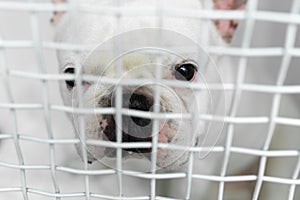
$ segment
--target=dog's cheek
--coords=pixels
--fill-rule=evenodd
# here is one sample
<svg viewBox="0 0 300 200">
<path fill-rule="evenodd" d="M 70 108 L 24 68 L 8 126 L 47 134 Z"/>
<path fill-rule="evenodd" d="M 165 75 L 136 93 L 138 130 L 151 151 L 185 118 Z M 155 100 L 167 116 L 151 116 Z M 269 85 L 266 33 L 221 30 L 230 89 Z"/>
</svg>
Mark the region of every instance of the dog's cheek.
<svg viewBox="0 0 300 200">
<path fill-rule="evenodd" d="M 187 151 L 183 152 L 182 150 L 166 150 L 158 149 L 157 154 L 157 166 L 168 170 L 175 170 L 182 166 L 186 165 L 185 164 L 188 160 L 188 153 Z"/>
<path fill-rule="evenodd" d="M 85 118 L 85 122 L 86 130 L 85 128 L 86 135 L 86 139 L 99 140 L 103 140 L 103 133 L 101 130 L 99 122 L 97 119 L 97 117 L 92 115 L 93 116 L 88 116 Z M 93 145 L 87 145 L 87 151 L 89 152 L 90 156 L 94 158 L 95 159 L 102 159 L 104 156 L 105 152 L 105 148 L 101 146 Z"/>
<path fill-rule="evenodd" d="M 185 122 L 176 122 L 176 126 L 170 126 L 164 130 L 164 134 L 168 139 L 168 143 L 185 147 L 190 146 L 191 146 L 192 140 L 191 131 L 192 133 L 191 126 L 191 122 L 187 120 L 183 121 Z M 158 166 L 170 169 L 176 169 L 181 166 L 185 164 L 188 159 L 188 152 L 184 150 L 166 149 L 159 149 L 158 152 L 158 159 L 157 164 Z"/>
</svg>

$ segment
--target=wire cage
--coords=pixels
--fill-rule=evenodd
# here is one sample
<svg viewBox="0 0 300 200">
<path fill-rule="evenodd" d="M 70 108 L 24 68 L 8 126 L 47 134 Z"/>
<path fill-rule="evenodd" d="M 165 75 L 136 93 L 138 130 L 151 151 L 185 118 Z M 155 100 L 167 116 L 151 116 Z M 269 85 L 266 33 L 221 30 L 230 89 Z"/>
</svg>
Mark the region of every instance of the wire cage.
<svg viewBox="0 0 300 200">
<path fill-rule="evenodd" d="M 122 4 L 131 0 L 117 0 L 112 3 L 94 4 L 93 1 L 82 6 L 75 1 L 59 1 L 55 4 L 49 0 L 0 0 L 0 92 L 0 181 L 0 199 L 132 199 L 219 199 L 299 199 L 300 145 L 300 81 L 299 76 L 300 38 L 297 30 L 300 23 L 300 0 L 278 1 L 267 1 L 249 0 L 244 10 L 220 10 L 185 8 L 173 8 L 161 0 L 153 1 L 151 5 L 146 0 L 143 7 L 126 7 Z M 83 102 L 85 88 L 80 86 L 77 93 L 78 107 L 66 106 L 61 99 L 59 84 L 75 79 L 75 85 L 81 85 L 82 81 L 99 81 L 99 77 L 82 75 L 78 70 L 75 75 L 62 73 L 59 69 L 56 55 L 57 51 L 72 51 L 76 52 L 93 50 L 96 46 L 75 44 L 53 40 L 56 26 L 50 23 L 53 13 L 62 15 L 69 12 L 77 13 L 79 17 L 83 13 L 92 13 L 99 16 L 111 16 L 118 30 L 122 30 L 122 17 L 127 16 L 137 18 L 147 15 L 155 15 L 158 26 L 163 26 L 163 19 L 168 16 L 206 21 L 217 20 L 239 20 L 239 26 L 229 47 L 208 44 L 205 49 L 212 57 L 221 55 L 233 60 L 235 64 L 234 82 L 226 82 L 225 76 L 221 85 L 195 83 L 188 86 L 181 82 L 163 80 L 160 64 L 155 69 L 155 81 L 170 87 L 191 87 L 196 90 L 208 87 L 210 91 L 231 91 L 234 97 L 228 113 L 223 116 L 201 115 L 200 120 L 221 122 L 223 143 L 216 143 L 202 159 L 216 159 L 213 155 L 219 155 L 219 161 L 215 171 L 208 173 L 197 171 L 199 158 L 198 153 L 206 150 L 203 146 L 192 145 L 187 147 L 160 143 L 157 135 L 152 137 L 151 141 L 131 143 L 122 142 L 122 130 L 117 128 L 115 142 L 90 139 L 86 134 L 84 117 L 93 114 L 114 114 L 116 123 L 122 123 L 122 115 L 129 115 L 150 117 L 147 113 L 122 108 L 122 91 L 129 85 L 142 85 L 137 79 L 121 81 L 115 78 L 105 78 L 100 81 L 116 86 L 115 106 L 90 109 L 84 107 Z M 184 150 L 188 156 L 184 168 L 160 171 L 156 165 L 158 149 L 167 149 Z M 151 148 L 147 166 L 150 171 L 138 171 L 127 166 L 122 160 L 123 150 L 130 148 Z M 154 87 L 153 104 L 153 111 L 151 115 L 153 132 L 158 131 L 160 120 L 164 118 L 178 118 L 177 112 L 161 115 L 159 87 Z M 102 146 L 115 149 L 115 159 L 106 163 L 96 162 L 91 163 L 88 145 Z M 255 127 L 266 132 L 252 141 L 239 143 L 238 136 Z M 252 162 L 242 170 L 231 171 L 244 158 L 251 158 Z M 72 121 L 66 115 L 79 115 L 76 124 L 78 135 L 74 134 Z M 122 64 L 116 62 L 116 74 L 122 75 Z M 250 112 L 245 112 L 239 108 L 244 105 Z M 180 117 L 191 117 L 186 113 L 180 113 Z M 198 190 L 202 192 L 201 196 L 192 194 Z M 204 34 L 204 42 L 210 36 Z M 139 158 L 133 164 L 139 166 Z M 75 144 L 80 155 L 74 149 Z M 266 107 L 268 112 L 262 112 Z M 261 144 L 257 149 L 255 144 Z"/>
</svg>

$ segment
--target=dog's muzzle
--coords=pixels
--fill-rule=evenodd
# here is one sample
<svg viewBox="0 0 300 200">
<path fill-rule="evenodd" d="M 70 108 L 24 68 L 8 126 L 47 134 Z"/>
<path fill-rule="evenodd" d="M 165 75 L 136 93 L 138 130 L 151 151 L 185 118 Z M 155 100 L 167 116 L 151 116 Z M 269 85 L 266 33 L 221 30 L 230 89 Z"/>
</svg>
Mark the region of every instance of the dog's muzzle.
<svg viewBox="0 0 300 200">
<path fill-rule="evenodd" d="M 121 125 L 117 124 L 114 115 L 104 115 L 103 118 L 106 122 L 107 126 L 104 128 L 103 132 L 107 138 L 109 140 L 113 142 L 117 142 L 117 134 L 116 136 L 117 129 L 120 129 L 122 133 L 122 142 L 151 142 L 153 133 L 152 132 L 152 120 L 148 118 L 137 117 L 128 115 L 122 115 L 122 121 Z M 135 92 L 131 93 L 124 93 L 122 96 L 122 107 L 128 109 L 142 111 L 147 112 L 152 111 L 153 105 L 153 97 L 142 94 Z M 138 148 L 132 149 L 122 149 L 124 150 L 133 152 L 138 153 L 147 153 L 151 152 L 151 148 Z M 112 96 L 108 102 L 107 107 L 115 107 L 116 96 Z"/>
</svg>

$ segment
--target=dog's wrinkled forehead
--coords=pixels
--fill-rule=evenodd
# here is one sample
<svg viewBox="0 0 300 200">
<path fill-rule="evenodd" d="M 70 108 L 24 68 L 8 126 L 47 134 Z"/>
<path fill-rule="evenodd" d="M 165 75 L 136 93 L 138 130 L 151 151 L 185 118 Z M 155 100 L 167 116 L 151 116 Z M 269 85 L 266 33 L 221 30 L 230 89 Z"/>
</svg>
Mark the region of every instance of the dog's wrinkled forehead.
<svg viewBox="0 0 300 200">
<path fill-rule="evenodd" d="M 117 72 L 115 72 L 116 68 L 120 61 L 122 65 L 122 70 L 123 74 L 129 75 L 134 72 L 136 77 L 138 77 L 138 74 L 142 74 L 146 78 L 148 73 L 155 74 L 156 61 L 154 56 L 150 56 L 142 53 L 136 52 L 132 52 L 134 53 L 126 54 L 121 57 L 114 60 L 113 55 L 101 53 L 93 55 L 91 55 L 84 61 L 82 70 L 84 73 L 97 75 L 115 77 Z M 161 63 L 163 66 L 167 66 L 171 63 L 175 63 L 177 59 L 173 56 L 162 56 Z M 149 74 L 149 78 L 153 76 Z"/>
<path fill-rule="evenodd" d="M 201 20 L 193 18 L 169 16 L 164 16 L 162 22 L 159 22 L 159 19 L 155 13 L 149 14 L 150 15 L 141 14 L 141 16 L 126 14 L 120 18 L 120 22 L 114 14 L 108 14 L 81 12 L 68 12 L 63 15 L 57 25 L 57 31 L 56 40 L 65 42 L 81 44 L 93 44 L 102 42 L 121 32 L 125 32 L 142 28 L 153 28 L 159 27 L 180 33 L 196 41 L 201 37 L 201 28 L 203 32 L 204 29 L 201 24 Z M 144 1 L 138 1 L 132 0 L 130 1 L 124 1 L 123 7 L 130 9 L 141 9 L 149 7 L 155 8 L 157 0 L 149 0 L 145 6 Z M 185 1 L 172 0 L 172 4 L 170 0 L 169 0 L 164 3 L 166 4 L 170 3 L 167 7 L 180 8 L 197 8 L 201 9 L 201 5 L 198 0 L 187 1 L 190 3 L 184 3 Z M 99 1 L 97 2 L 92 2 L 96 5 L 107 6 L 113 6 L 115 1 Z M 82 4 L 87 4 L 89 1 Z M 139 13 L 139 10 L 135 11 Z"/>
<path fill-rule="evenodd" d="M 105 41 L 118 34 L 118 32 L 125 32 L 142 28 L 152 28 L 160 26 L 159 18 L 155 15 L 152 14 L 148 15 L 142 14 L 138 17 L 135 15 L 125 15 L 120 18 L 120 22 L 114 14 L 108 14 L 81 12 L 66 12 L 57 23 L 56 41 L 61 42 L 75 44 L 91 44 L 96 45 Z M 162 28 L 174 31 L 182 34 L 196 41 L 200 39 L 201 33 L 201 29 L 204 29 L 201 24 L 201 20 L 193 18 L 165 16 L 167 17 L 163 17 Z M 164 3 L 170 7 L 177 8 L 185 8 L 189 9 L 193 8 L 197 8 L 201 9 L 201 5 L 198 0 L 194 0 L 188 1 L 190 3 L 185 3 L 186 1 L 172 0 L 172 4 L 170 0 L 169 0 Z M 155 8 L 157 0 L 149 0 L 146 5 L 143 1 L 130 0 L 132 1 L 124 1 L 122 5 L 126 8 L 132 9 L 145 8 L 145 6 L 151 8 Z M 78 1 L 83 4 L 103 6 L 113 6 L 115 1 L 107 1 Z M 71 52 L 60 52 L 59 56 L 60 56 L 59 60 L 62 61 L 72 59 L 73 55 L 66 55 Z M 146 36 L 143 40 L 147 40 Z"/>
<path fill-rule="evenodd" d="M 165 15 L 163 10 L 152 13 L 150 8 L 157 8 L 158 0 L 149 0 L 145 1 L 139 0 L 126 0 L 121 3 L 122 8 L 132 12 L 132 14 L 126 12 L 118 18 L 115 14 L 108 12 L 93 13 L 84 11 L 71 11 L 64 13 L 56 12 L 53 19 L 57 23 L 56 34 L 56 41 L 73 44 L 89 44 L 96 45 L 101 43 L 120 33 L 143 28 L 161 28 L 177 32 L 189 38 L 199 44 L 203 41 L 203 37 L 205 37 L 205 43 L 211 45 L 225 45 L 225 41 L 230 41 L 238 23 L 234 20 L 220 21 L 202 20 L 196 17 L 187 17 L 184 15 Z M 205 9 L 242 9 L 244 4 L 238 3 L 246 0 L 191 0 L 187 1 L 179 0 L 163 0 L 159 5 L 168 9 L 172 9 L 179 12 L 181 8 L 188 12 L 196 12 Z M 52 0 L 58 3 L 65 2 L 76 3 L 80 6 L 98 6 L 105 9 L 116 5 L 115 1 L 107 0 L 96 1 L 94 0 Z M 74 58 L 73 52 L 69 52 L 59 51 L 59 59 L 61 66 L 64 62 L 68 62 Z M 81 58 L 87 54 L 81 53 Z M 148 38 L 144 37 L 145 41 Z"/>
</svg>

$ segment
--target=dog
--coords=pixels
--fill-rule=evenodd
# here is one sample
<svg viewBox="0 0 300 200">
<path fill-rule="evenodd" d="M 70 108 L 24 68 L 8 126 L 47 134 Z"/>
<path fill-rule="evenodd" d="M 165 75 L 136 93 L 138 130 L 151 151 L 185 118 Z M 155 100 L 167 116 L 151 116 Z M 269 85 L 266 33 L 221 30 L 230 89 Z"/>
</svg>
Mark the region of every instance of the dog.
<svg viewBox="0 0 300 200">
<path fill-rule="evenodd" d="M 144 79 L 151 80 L 139 86 L 124 86 L 121 92 L 122 104 L 118 106 L 132 110 L 146 112 L 158 112 L 166 115 L 172 113 L 190 114 L 191 118 L 170 118 L 156 120 L 149 118 L 127 115 L 122 117 L 122 123 L 118 124 L 117 116 L 113 114 L 84 115 L 83 119 L 85 126 L 85 138 L 98 141 L 133 143 L 146 142 L 151 143 L 155 138 L 159 144 L 174 145 L 189 147 L 210 147 L 208 152 L 213 151 L 214 146 L 225 147 L 227 124 L 212 122 L 197 118 L 199 114 L 221 115 L 221 118 L 230 114 L 233 97 L 233 91 L 222 90 L 215 93 L 208 90 L 195 91 L 190 85 L 198 83 L 235 83 L 237 67 L 231 57 L 220 55 L 208 55 L 204 47 L 213 46 L 226 47 L 233 37 L 238 24 L 237 20 L 203 20 L 181 16 L 163 15 L 159 19 L 160 11 L 154 9 L 154 13 L 146 9 L 149 14 L 144 14 L 138 17 L 126 14 L 118 18 L 107 13 L 101 14 L 82 12 L 56 12 L 52 20 L 56 27 L 56 42 L 68 43 L 82 45 L 94 45 L 95 49 L 92 53 L 85 51 L 58 50 L 59 71 L 66 74 L 81 74 L 98 76 L 100 81 L 72 80 L 62 81 L 60 85 L 61 94 L 65 105 L 72 107 L 80 105 L 85 108 L 112 108 L 117 106 L 118 99 L 118 88 L 113 84 L 100 82 L 104 78 L 112 78 L 122 82 L 133 79 Z M 156 167 L 158 171 L 187 171 L 190 155 L 188 151 L 152 147 L 146 148 L 124 148 L 122 152 L 122 158 L 128 162 L 135 159 L 146 161 L 156 160 Z M 244 9 L 247 1 L 239 0 L 165 0 L 160 3 L 170 9 L 183 9 L 195 11 L 205 9 L 211 10 L 216 9 L 232 10 Z M 233 145 L 253 149 L 263 149 L 268 128 L 266 124 L 254 126 L 236 126 L 234 132 Z M 223 162 L 224 153 L 208 153 L 203 150 L 203 154 L 194 156 L 193 174 L 219 175 Z M 271 97 L 259 97 L 249 94 L 244 94 L 237 116 L 250 115 L 268 115 L 271 111 Z M 88 163 L 93 163 L 97 160 L 106 164 L 115 159 L 118 153 L 114 148 L 89 143 L 86 147 Z M 247 156 L 240 154 L 233 154 L 230 158 L 230 163 L 225 174 L 234 175 L 242 174 L 254 165 L 258 165 L 258 158 L 253 156 Z M 163 181 L 162 186 L 157 189 L 158 193 L 173 198 L 185 198 L 187 181 L 183 180 Z M 190 199 L 214 199 L 213 192 L 207 192 L 213 187 L 209 181 L 194 181 Z M 142 14 L 144 8 L 156 8 L 159 1 L 151 0 L 145 1 L 130 0 L 121 2 L 121 6 L 130 11 L 139 8 Z M 105 0 L 98 1 L 90 0 L 75 1 L 78 6 L 100 6 L 108 9 L 117 2 Z M 163 52 L 161 48 L 179 52 L 171 47 L 176 46 L 188 44 L 199 51 L 186 54 L 180 51 L 178 55 Z M 161 65 L 161 79 L 186 84 L 186 88 L 175 86 L 162 86 L 163 83 L 156 84 L 157 65 Z M 80 116 L 69 114 L 75 133 L 80 139 Z M 300 147 L 294 136 L 278 143 L 276 147 L 283 146 L 293 148 L 290 144 Z M 147 47 L 158 47 L 154 50 L 161 52 L 158 57 L 143 49 L 143 45 Z M 253 187 L 246 185 L 246 193 L 241 199 L 250 199 Z M 286 193 L 276 194 L 272 192 L 264 199 L 279 199 Z M 292 100 L 287 99 L 288 110 L 295 112 L 293 108 L 295 104 Z M 125 47 L 115 54 L 115 43 Z M 81 146 L 77 144 L 76 148 L 80 156 L 83 156 Z M 160 98 L 158 102 L 155 97 L 157 88 L 159 88 Z M 256 75 L 252 71 L 251 80 L 257 80 Z M 122 65 L 122 73 L 118 72 L 118 63 Z M 291 170 L 281 170 L 287 175 Z M 54 0 L 56 4 L 65 0 Z M 118 128 L 122 136 L 118 139 Z M 151 156 L 156 149 L 156 157 Z M 277 162 L 271 166 L 280 166 Z"/>
</svg>

